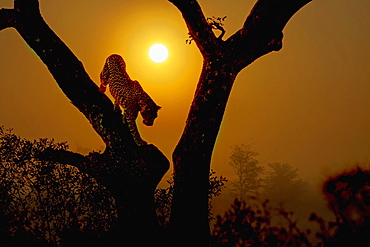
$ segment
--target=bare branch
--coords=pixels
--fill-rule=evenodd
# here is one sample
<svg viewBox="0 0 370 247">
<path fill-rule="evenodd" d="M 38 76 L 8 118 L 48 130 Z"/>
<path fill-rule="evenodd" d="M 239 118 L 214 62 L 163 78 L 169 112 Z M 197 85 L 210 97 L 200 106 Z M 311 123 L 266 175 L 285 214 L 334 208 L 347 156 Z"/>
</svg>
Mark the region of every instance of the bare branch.
<svg viewBox="0 0 370 247">
<path fill-rule="evenodd" d="M 103 172 L 108 168 L 105 166 L 103 166 L 104 155 L 97 152 L 92 152 L 85 156 L 81 154 L 66 150 L 60 149 L 47 148 L 43 151 L 37 154 L 36 158 L 41 160 L 48 161 L 73 166 L 77 168 L 82 172 L 88 174 L 101 182 L 103 177 Z"/>
<path fill-rule="evenodd" d="M 233 35 L 226 41 L 236 57 L 239 63 L 239 69 L 243 68 L 258 58 L 272 51 L 276 51 L 280 50 L 282 46 L 283 30 L 286 24 L 295 13 L 312 0 L 258 0 L 244 24 L 242 28 Z"/>
<path fill-rule="evenodd" d="M 13 27 L 15 27 L 15 22 L 16 24 L 15 17 L 15 13 L 14 9 L 6 9 L 2 8 L 4 9 L 0 9 L 0 31 L 6 28 Z"/>
<path fill-rule="evenodd" d="M 215 36 L 212 30 L 212 28 L 208 23 L 204 15 L 200 6 L 196 0 L 168 0 L 172 3 L 177 7 L 182 14 L 185 21 L 189 30 L 189 34 L 196 43 L 199 49 L 204 56 L 214 53 L 214 49 L 216 48 L 219 41 Z"/>
<path fill-rule="evenodd" d="M 66 164 L 74 166 L 78 168 L 83 168 L 83 164 L 89 163 L 89 160 L 84 156 L 80 154 L 65 150 L 58 150 L 50 148 L 46 148 L 43 152 L 38 154 L 36 158 L 41 159 L 47 161 L 51 161 L 56 162 L 62 164 Z"/>
<path fill-rule="evenodd" d="M 242 33 L 268 32 L 274 30 L 282 31 L 285 26 L 291 17 L 300 9 L 312 0 L 259 0 L 255 5 L 252 10 L 250 14 L 247 18 L 242 29 Z"/>
<path fill-rule="evenodd" d="M 105 143 L 108 148 L 136 148 L 136 145 L 128 128 L 122 121 L 122 115 L 118 112 L 114 112 L 114 106 L 107 96 L 98 92 L 98 88 L 86 72 L 82 64 L 73 53 L 45 22 L 41 16 L 37 0 L 15 0 L 16 20 L 15 28 L 27 43 L 36 53 L 48 68 L 59 86 L 70 100 L 72 104 L 82 112 Z"/>
</svg>

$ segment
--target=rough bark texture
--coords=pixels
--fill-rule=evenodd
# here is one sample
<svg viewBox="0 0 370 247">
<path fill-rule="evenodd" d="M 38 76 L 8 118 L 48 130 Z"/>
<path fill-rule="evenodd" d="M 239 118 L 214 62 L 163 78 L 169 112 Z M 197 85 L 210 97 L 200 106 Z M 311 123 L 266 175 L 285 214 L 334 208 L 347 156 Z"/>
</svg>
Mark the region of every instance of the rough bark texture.
<svg viewBox="0 0 370 247">
<path fill-rule="evenodd" d="M 81 155 L 69 152 L 59 152 L 52 150 L 40 155 L 41 157 L 76 166 L 82 171 L 88 173 L 105 186 L 114 196 L 118 210 L 119 218 L 116 228 L 117 235 L 125 233 L 127 241 L 140 238 L 144 241 L 152 242 L 158 233 L 153 194 L 158 183 L 169 167 L 169 161 L 155 146 L 151 145 L 140 147 L 136 145 L 128 128 L 123 122 L 121 113 L 115 111 L 112 103 L 105 95 L 98 92 L 98 88 L 88 75 L 82 64 L 69 49 L 46 24 L 39 11 L 39 4 L 37 0 L 14 0 L 14 9 L 0 9 L 0 30 L 9 27 L 14 27 L 26 42 L 36 53 L 47 67 L 60 87 L 73 105 L 79 109 L 85 116 L 106 145 L 106 151 L 102 154 L 93 153 L 85 157 Z"/>
<path fill-rule="evenodd" d="M 244 68 L 258 58 L 272 51 L 278 51 L 282 48 L 283 29 L 291 17 L 311 0 L 258 0 L 241 29 L 224 41 L 221 35 L 218 39 L 213 32 L 196 0 L 170 0 L 182 14 L 191 35 L 203 56 L 203 68 L 182 136 L 173 154 L 174 168 L 174 194 L 170 224 L 172 239 L 171 246 L 207 246 L 209 238 L 208 207 L 209 172 L 212 153 L 230 93 L 237 74 Z M 168 161 L 158 149 L 152 145 L 137 147 L 126 125 L 122 124 L 122 114 L 114 111 L 113 105 L 107 97 L 99 93 L 96 85 L 91 80 L 85 71 L 82 64 L 59 38 L 53 32 L 42 19 L 37 0 L 15 0 L 14 9 L 0 9 L 0 30 L 10 27 L 15 28 L 46 65 L 60 87 L 73 104 L 84 114 L 106 145 L 104 154 L 91 154 L 85 157 L 81 155 L 70 153 L 60 153 L 50 150 L 42 155 L 47 158 L 74 165 L 83 171 L 90 174 L 109 189 L 115 198 L 118 208 L 120 221 L 116 230 L 125 232 L 125 237 L 140 237 L 141 240 L 151 242 L 156 235 L 156 222 L 153 201 L 153 191 L 168 168 Z"/>
<path fill-rule="evenodd" d="M 174 195 L 172 208 L 171 223 L 174 241 L 177 246 L 188 246 L 195 243 L 199 246 L 208 246 L 209 228 L 207 216 L 209 177 L 208 177 L 212 153 L 233 83 L 238 73 L 244 68 L 258 58 L 272 51 L 278 51 L 282 48 L 283 29 L 289 19 L 302 7 L 311 0 L 258 0 L 241 29 L 225 41 L 215 36 L 210 25 L 206 21 L 201 9 L 196 0 L 170 0 L 181 12 L 191 35 L 203 56 L 203 68 L 187 120 L 183 134 L 173 154 L 174 170 Z"/>
</svg>

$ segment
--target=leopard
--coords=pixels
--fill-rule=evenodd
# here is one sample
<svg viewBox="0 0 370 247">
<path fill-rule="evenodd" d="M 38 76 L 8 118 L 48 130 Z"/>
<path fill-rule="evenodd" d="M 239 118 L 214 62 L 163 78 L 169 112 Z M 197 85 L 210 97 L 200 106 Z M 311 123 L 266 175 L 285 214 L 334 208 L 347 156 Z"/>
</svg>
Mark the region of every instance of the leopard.
<svg viewBox="0 0 370 247">
<path fill-rule="evenodd" d="M 108 55 L 103 68 L 100 74 L 100 83 L 99 92 L 104 94 L 108 85 L 110 93 L 114 99 L 114 108 L 117 112 L 122 106 L 123 112 L 123 121 L 128 127 L 137 145 L 142 146 L 147 145 L 147 142 L 142 139 L 139 132 L 136 123 L 139 111 L 143 119 L 143 124 L 147 126 L 153 126 L 154 122 L 158 115 L 158 110 L 161 109 L 143 89 L 139 82 L 131 79 L 126 70 L 126 64 L 122 56 L 117 54 Z"/>
</svg>

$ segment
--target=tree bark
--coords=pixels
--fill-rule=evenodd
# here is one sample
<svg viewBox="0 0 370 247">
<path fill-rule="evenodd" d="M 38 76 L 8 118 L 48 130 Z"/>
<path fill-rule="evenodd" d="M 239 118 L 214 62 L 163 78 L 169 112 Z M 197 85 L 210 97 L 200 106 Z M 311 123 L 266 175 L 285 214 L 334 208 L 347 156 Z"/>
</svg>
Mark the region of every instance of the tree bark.
<svg viewBox="0 0 370 247">
<path fill-rule="evenodd" d="M 171 224 L 173 235 L 173 240 L 176 246 L 208 246 L 209 240 L 209 227 L 207 215 L 208 205 L 209 175 L 210 165 L 213 150 L 229 96 L 236 76 L 241 70 L 258 58 L 272 51 L 279 51 L 282 46 L 282 31 L 288 20 L 302 7 L 311 0 L 258 0 L 241 29 L 225 41 L 215 36 L 202 11 L 196 0 L 170 0 L 181 12 L 191 35 L 203 56 L 203 68 L 182 136 L 173 154 L 174 170 L 174 194 L 172 206 Z"/>
<path fill-rule="evenodd" d="M 71 101 L 71 103 L 81 111 L 105 143 L 106 149 L 103 154 L 93 153 L 85 157 L 81 155 L 68 152 L 61 152 L 50 150 L 46 153 L 39 155 L 64 163 L 76 166 L 82 171 L 91 175 L 111 192 L 115 200 L 119 216 L 115 231 L 120 240 L 132 241 L 140 239 L 142 243 L 152 242 L 158 232 L 158 225 L 156 217 L 153 194 L 157 185 L 169 167 L 169 161 L 155 146 L 151 145 L 140 147 L 136 145 L 128 127 L 122 122 L 122 113 L 114 111 L 114 106 L 107 96 L 98 92 L 98 87 L 89 77 L 82 64 L 70 50 L 49 27 L 41 17 L 38 0 L 14 0 L 14 9 L 0 9 L 0 30 L 10 27 L 14 27 L 26 42 L 36 53 L 47 67 L 62 90 Z"/>
</svg>

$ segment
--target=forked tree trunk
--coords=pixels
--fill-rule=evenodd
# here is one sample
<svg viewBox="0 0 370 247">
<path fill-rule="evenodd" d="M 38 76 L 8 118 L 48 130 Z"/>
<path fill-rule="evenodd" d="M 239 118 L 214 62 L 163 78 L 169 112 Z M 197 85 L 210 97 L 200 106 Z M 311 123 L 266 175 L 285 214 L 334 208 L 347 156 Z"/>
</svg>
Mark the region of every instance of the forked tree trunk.
<svg viewBox="0 0 370 247">
<path fill-rule="evenodd" d="M 196 0 L 170 0 L 182 14 L 191 35 L 204 58 L 203 68 L 182 136 L 173 154 L 174 168 L 174 194 L 170 224 L 172 236 L 170 246 L 207 246 L 209 239 L 208 208 L 209 173 L 212 153 L 231 89 L 238 72 L 258 58 L 272 51 L 279 51 L 282 46 L 282 31 L 291 17 L 311 0 L 258 0 L 246 20 L 242 28 L 225 41 L 215 36 Z M 45 23 L 41 16 L 37 0 L 14 0 L 14 9 L 0 9 L 0 30 L 10 27 L 15 28 L 46 65 L 62 90 L 71 101 L 85 116 L 106 145 L 105 153 L 85 156 L 69 153 L 58 154 L 51 151 L 49 158 L 72 164 L 93 177 L 107 187 L 115 198 L 119 214 L 118 234 L 122 234 L 121 240 L 131 241 L 136 239 L 140 245 L 151 244 L 157 235 L 157 225 L 153 201 L 153 191 L 169 166 L 169 162 L 159 150 L 152 145 L 137 147 L 128 129 L 122 121 L 122 114 L 114 112 L 112 102 L 104 95 L 100 94 L 96 85 L 88 76 L 81 63 L 68 48 Z"/>
<path fill-rule="evenodd" d="M 207 246 L 209 242 L 208 205 L 209 175 L 212 153 L 230 93 L 237 74 L 245 67 L 260 57 L 272 51 L 279 51 L 282 46 L 282 31 L 288 20 L 302 7 L 311 0 L 259 0 L 256 4 L 247 18 L 242 28 L 225 41 L 222 40 L 223 34 L 219 37 L 215 36 L 202 11 L 196 0 L 170 0 L 181 12 L 189 30 L 189 34 L 195 42 L 203 56 L 203 67 L 182 137 L 173 154 L 174 170 L 174 195 L 172 207 L 171 223 L 174 246 Z"/>
</svg>

